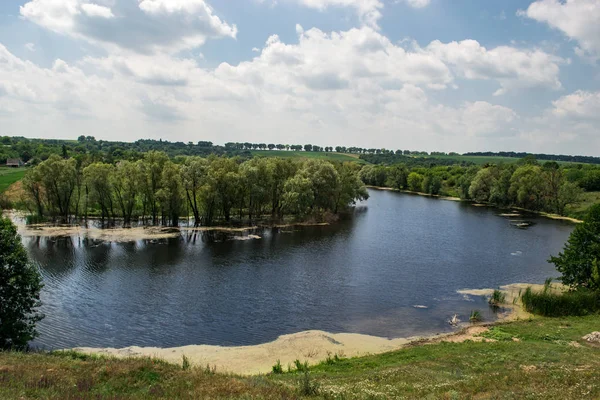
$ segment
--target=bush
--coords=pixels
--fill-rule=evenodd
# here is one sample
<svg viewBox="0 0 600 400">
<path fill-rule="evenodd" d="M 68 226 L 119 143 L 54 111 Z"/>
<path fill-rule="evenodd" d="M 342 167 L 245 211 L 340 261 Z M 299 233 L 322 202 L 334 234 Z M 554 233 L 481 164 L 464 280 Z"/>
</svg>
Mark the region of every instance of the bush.
<svg viewBox="0 0 600 400">
<path fill-rule="evenodd" d="M 505 303 L 506 297 L 505 293 L 501 291 L 496 289 L 493 293 L 488 302 L 491 306 L 497 307 L 502 304 Z"/>
<path fill-rule="evenodd" d="M 600 295 L 599 293 L 583 289 L 571 292 L 559 293 L 552 293 L 548 290 L 549 286 L 547 284 L 542 292 L 534 292 L 531 287 L 527 288 L 521 298 L 526 311 L 534 314 L 551 317 L 572 316 L 581 316 L 586 315 L 600 311 Z"/>
<path fill-rule="evenodd" d="M 275 374 L 283 374 L 283 368 L 281 364 L 280 360 L 277 360 L 276 365 L 275 363 L 272 367 L 272 373 Z"/>
<path fill-rule="evenodd" d="M 477 322 L 481 322 L 483 319 L 480 311 L 478 310 L 472 310 L 470 316 L 469 320 L 474 323 Z"/>
</svg>

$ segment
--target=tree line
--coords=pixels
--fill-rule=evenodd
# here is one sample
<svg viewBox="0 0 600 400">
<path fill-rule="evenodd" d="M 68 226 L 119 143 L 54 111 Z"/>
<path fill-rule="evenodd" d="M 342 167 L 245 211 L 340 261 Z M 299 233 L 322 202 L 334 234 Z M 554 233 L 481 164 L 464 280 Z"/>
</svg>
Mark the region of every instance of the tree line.
<svg viewBox="0 0 600 400">
<path fill-rule="evenodd" d="M 462 155 L 468 156 L 491 156 L 500 157 L 523 158 L 528 156 L 532 156 L 539 160 L 557 161 L 579 163 L 600 164 L 600 157 L 575 155 L 563 155 L 545 154 L 541 153 L 537 154 L 522 152 L 514 152 L 469 152 Z"/>
<path fill-rule="evenodd" d="M 258 157 L 247 160 L 241 158 L 210 155 L 206 158 L 194 156 L 171 159 L 164 152 L 150 151 L 137 161 L 122 160 L 115 163 L 95 162 L 82 163 L 76 158 L 63 158 L 55 154 L 28 171 L 23 180 L 23 186 L 28 196 L 28 208 L 42 218 L 53 218 L 64 222 L 95 215 L 108 222 L 120 218 L 126 226 L 135 220 L 148 221 L 153 224 L 177 226 L 181 217 L 192 217 L 195 225 L 211 225 L 217 222 L 253 222 L 267 217 L 272 220 L 280 220 L 286 217 L 304 219 L 329 213 L 336 214 L 347 209 L 358 201 L 369 197 L 359 174 L 360 166 L 355 163 L 333 163 L 323 160 L 296 161 L 287 159 Z"/>
<path fill-rule="evenodd" d="M 555 162 L 548 162 L 541 164 L 534 160 L 518 164 L 475 166 L 435 166 L 429 167 L 398 164 L 392 166 L 368 165 L 361 170 L 360 176 L 365 184 L 375 186 L 384 186 L 436 195 L 448 195 L 504 207 L 515 206 L 537 211 L 543 211 L 564 215 L 567 206 L 577 202 L 583 189 L 579 183 L 589 181 L 589 175 L 596 176 L 597 170 L 578 168 L 562 168 Z"/>
</svg>

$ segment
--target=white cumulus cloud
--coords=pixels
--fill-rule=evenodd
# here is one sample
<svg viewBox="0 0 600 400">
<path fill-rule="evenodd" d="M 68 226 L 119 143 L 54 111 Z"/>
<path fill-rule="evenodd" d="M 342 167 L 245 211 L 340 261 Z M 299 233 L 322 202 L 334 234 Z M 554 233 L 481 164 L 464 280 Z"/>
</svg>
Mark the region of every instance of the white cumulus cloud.
<svg viewBox="0 0 600 400">
<path fill-rule="evenodd" d="M 596 0 L 539 0 L 534 2 L 524 11 L 520 10 L 518 14 L 547 24 L 551 27 L 560 31 L 568 37 L 578 42 L 579 46 L 576 50 L 581 55 L 585 55 L 594 58 L 600 57 L 600 1 Z"/>
<path fill-rule="evenodd" d="M 110 2 L 110 7 L 81 0 L 32 0 L 20 7 L 20 13 L 23 18 L 55 32 L 83 39 L 96 44 L 107 45 L 142 53 L 151 53 L 162 52 L 175 53 L 183 49 L 200 46 L 209 38 L 236 37 L 237 28 L 221 20 L 204 0 L 114 0 Z"/>
<path fill-rule="evenodd" d="M 459 42 L 443 43 L 439 41 L 434 41 L 427 46 L 426 50 L 435 55 L 450 65 L 458 75 L 468 79 L 493 79 L 498 81 L 501 87 L 495 94 L 500 95 L 510 90 L 523 88 L 542 87 L 554 89 L 560 89 L 562 85 L 559 79 L 560 64 L 566 61 L 539 49 L 525 50 L 507 46 L 500 46 L 489 50 L 474 40 L 466 40 Z"/>
</svg>

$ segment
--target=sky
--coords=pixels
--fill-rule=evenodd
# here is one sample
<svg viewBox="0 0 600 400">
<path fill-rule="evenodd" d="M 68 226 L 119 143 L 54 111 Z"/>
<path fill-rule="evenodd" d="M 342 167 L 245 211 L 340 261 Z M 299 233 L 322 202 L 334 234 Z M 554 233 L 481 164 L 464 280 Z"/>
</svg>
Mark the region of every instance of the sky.
<svg viewBox="0 0 600 400">
<path fill-rule="evenodd" d="M 600 156 L 600 0 L 157 0 L 1 0 L 0 5 L 0 135 L 72 139 L 84 135 L 106 140 L 133 141 L 146 138 L 174 141 L 251 142 L 353 146 L 428 151 L 519 151 Z"/>
</svg>

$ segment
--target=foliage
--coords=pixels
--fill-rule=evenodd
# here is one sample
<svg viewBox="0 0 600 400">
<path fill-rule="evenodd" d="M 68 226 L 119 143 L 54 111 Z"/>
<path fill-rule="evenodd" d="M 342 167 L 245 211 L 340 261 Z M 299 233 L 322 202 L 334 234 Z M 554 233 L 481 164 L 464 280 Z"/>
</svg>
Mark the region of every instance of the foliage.
<svg viewBox="0 0 600 400">
<path fill-rule="evenodd" d="M 546 286 L 543 291 L 539 292 L 533 291 L 530 287 L 526 289 L 521 298 L 524 308 L 529 312 L 538 315 L 550 317 L 575 316 L 581 316 L 586 315 L 600 311 L 600 293 L 584 289 L 560 293 L 551 292 Z"/>
<path fill-rule="evenodd" d="M 506 299 L 506 294 L 503 292 L 497 289 L 495 289 L 492 294 L 488 301 L 489 304 L 493 306 L 498 306 L 505 303 Z"/>
<path fill-rule="evenodd" d="M 354 163 L 334 163 L 316 159 L 296 160 L 276 158 L 257 158 L 246 160 L 239 158 L 212 156 L 207 158 L 187 157 L 170 160 L 165 153 L 150 151 L 139 161 L 119 161 L 116 165 L 100 162 L 78 164 L 74 158 L 66 160 L 54 155 L 28 171 L 23 183 L 32 207 L 40 217 L 48 216 L 66 222 L 72 218 L 86 217 L 91 212 L 112 223 L 117 218 L 122 218 L 126 226 L 134 219 L 149 220 L 154 224 L 177 226 L 181 217 L 193 215 L 195 225 L 210 225 L 219 220 L 229 223 L 235 218 L 240 223 L 266 217 L 279 220 L 287 216 L 302 218 L 342 212 L 361 200 L 368 198 L 368 194 L 359 176 L 359 166 Z"/>
<path fill-rule="evenodd" d="M 476 322 L 480 322 L 484 319 L 483 318 L 480 311 L 478 310 L 472 310 L 469 319 L 469 321 L 474 323 Z"/>
<path fill-rule="evenodd" d="M 498 341 L 513 341 L 514 336 L 513 335 L 509 333 L 504 331 L 501 327 L 492 327 L 487 331 L 480 334 L 479 336 L 482 337 L 493 340 Z"/>
<path fill-rule="evenodd" d="M 282 374 L 283 372 L 283 368 L 281 364 L 280 360 L 276 360 L 278 361 L 273 365 L 272 369 L 272 373 L 275 374 Z"/>
<path fill-rule="evenodd" d="M 8 219 L 0 218 L 0 350 L 13 349 L 18 350 L 25 349 L 29 341 L 38 336 L 34 325 L 44 317 L 36 311 L 40 304 L 39 295 L 42 287 L 41 278 L 37 269 L 28 260 L 26 252 L 17 233 L 15 226 Z"/>
<path fill-rule="evenodd" d="M 583 223 L 577 225 L 571 234 L 563 250 L 558 256 L 550 258 L 550 262 L 554 263 L 557 269 L 561 274 L 561 281 L 572 288 L 589 288 L 593 290 L 600 291 L 600 285 L 595 276 L 597 270 L 598 260 L 600 260 L 600 203 L 591 207 Z"/>
</svg>

